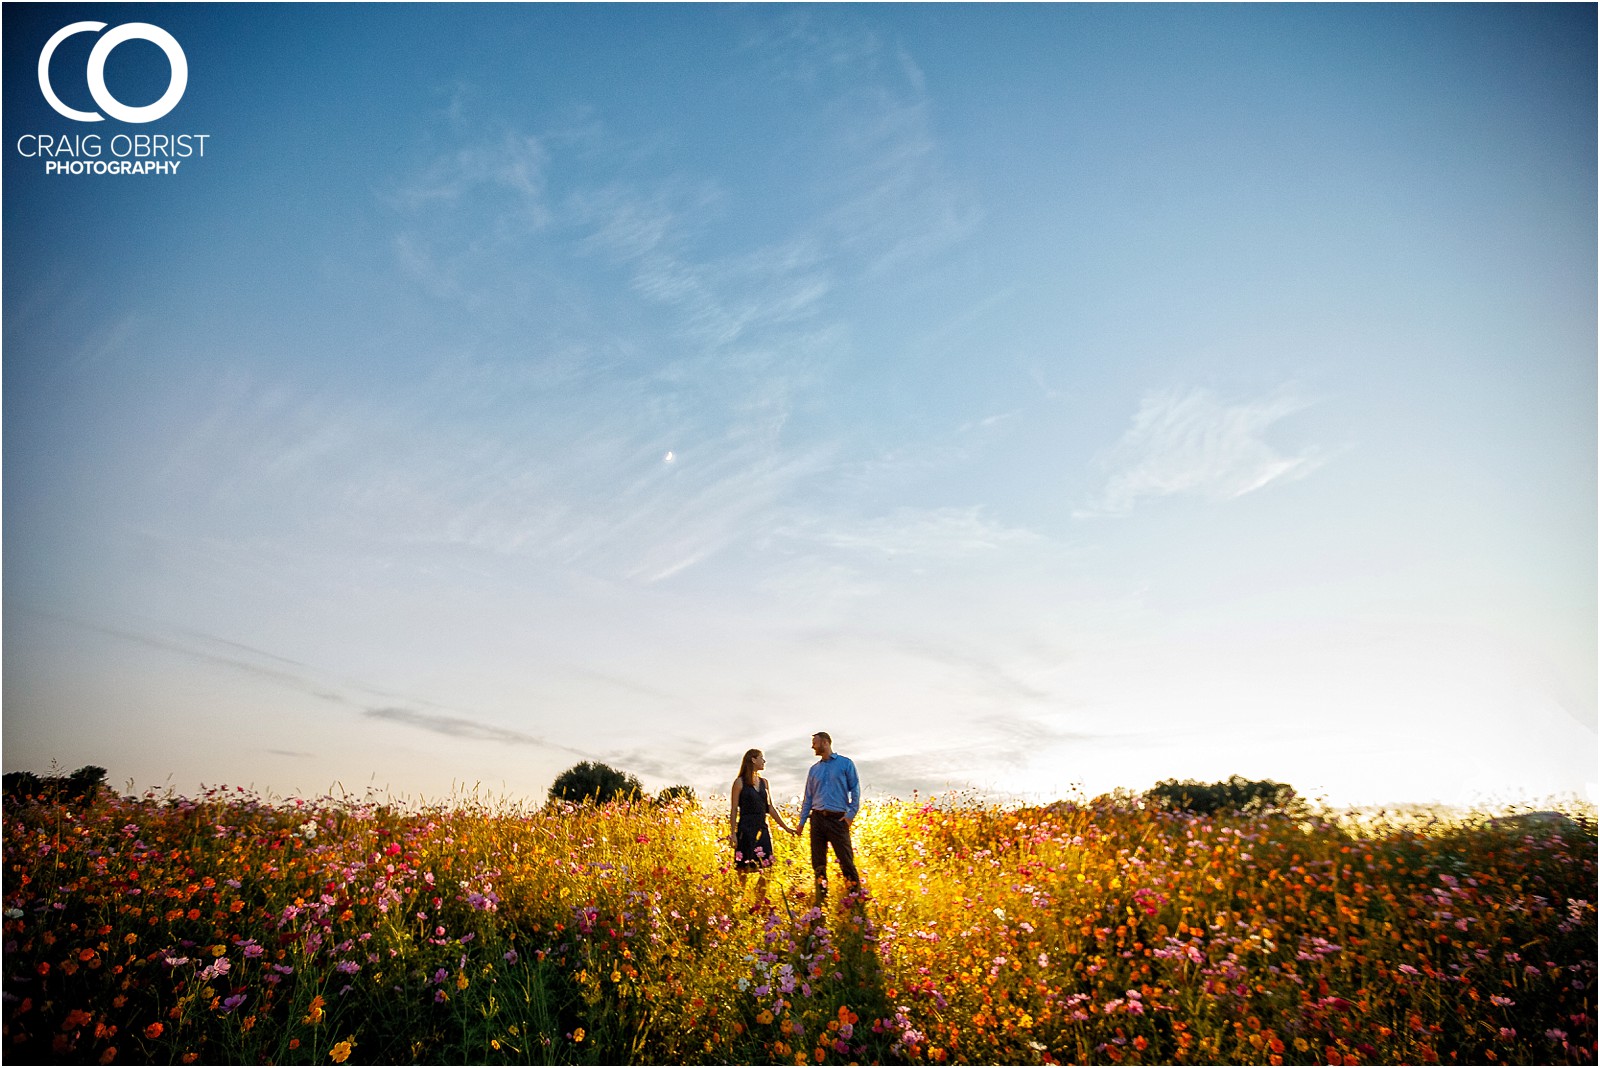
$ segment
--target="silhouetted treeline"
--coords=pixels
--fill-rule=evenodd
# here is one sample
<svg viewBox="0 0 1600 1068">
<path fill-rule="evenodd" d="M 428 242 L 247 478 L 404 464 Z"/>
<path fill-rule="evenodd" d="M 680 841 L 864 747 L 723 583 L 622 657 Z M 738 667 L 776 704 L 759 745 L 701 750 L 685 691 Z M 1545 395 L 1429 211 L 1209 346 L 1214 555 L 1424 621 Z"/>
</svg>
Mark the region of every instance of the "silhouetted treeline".
<svg viewBox="0 0 1600 1068">
<path fill-rule="evenodd" d="M 3 795 L 6 802 L 17 803 L 32 800 L 59 802 L 79 802 L 92 799 L 105 784 L 107 769 L 89 764 L 64 776 L 42 776 L 26 771 L 17 771 L 4 774 L 0 779 L 3 783 Z"/>
</svg>

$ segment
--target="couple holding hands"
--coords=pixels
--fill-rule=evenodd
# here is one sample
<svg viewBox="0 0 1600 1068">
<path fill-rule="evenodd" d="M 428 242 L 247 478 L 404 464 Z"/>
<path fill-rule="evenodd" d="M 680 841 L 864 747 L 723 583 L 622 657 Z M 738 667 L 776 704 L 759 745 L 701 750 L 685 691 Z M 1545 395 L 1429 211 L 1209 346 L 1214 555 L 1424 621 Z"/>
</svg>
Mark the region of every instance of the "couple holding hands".
<svg viewBox="0 0 1600 1068">
<path fill-rule="evenodd" d="M 753 748 L 744 755 L 738 777 L 731 784 L 729 841 L 735 850 L 735 866 L 741 873 L 760 872 L 756 896 L 764 900 L 768 873 L 773 859 L 772 837 L 765 818 L 770 813 L 784 831 L 798 836 L 809 820 L 811 824 L 811 861 L 816 883 L 816 900 L 819 905 L 825 900 L 827 890 L 826 871 L 828 846 L 832 847 L 842 873 L 851 891 L 860 885 L 850 837 L 850 824 L 859 812 L 861 797 L 856 769 L 851 759 L 832 752 L 831 737 L 823 731 L 812 736 L 812 748 L 818 759 L 808 772 L 797 826 L 790 828 L 770 799 L 769 782 L 758 774 L 766 766 L 762 751 Z"/>
</svg>

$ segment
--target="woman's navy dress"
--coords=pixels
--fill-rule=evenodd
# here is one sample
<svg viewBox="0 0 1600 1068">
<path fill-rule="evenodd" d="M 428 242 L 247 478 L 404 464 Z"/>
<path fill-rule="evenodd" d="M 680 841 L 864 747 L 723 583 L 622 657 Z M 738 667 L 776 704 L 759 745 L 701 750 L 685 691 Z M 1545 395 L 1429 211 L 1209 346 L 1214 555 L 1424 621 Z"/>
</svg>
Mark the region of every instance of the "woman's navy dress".
<svg viewBox="0 0 1600 1068">
<path fill-rule="evenodd" d="M 772 865 L 773 845 L 766 818 L 768 804 L 766 780 L 758 778 L 758 786 L 742 785 L 739 803 L 739 818 L 736 843 L 736 867 L 740 870 L 755 870 Z"/>
</svg>

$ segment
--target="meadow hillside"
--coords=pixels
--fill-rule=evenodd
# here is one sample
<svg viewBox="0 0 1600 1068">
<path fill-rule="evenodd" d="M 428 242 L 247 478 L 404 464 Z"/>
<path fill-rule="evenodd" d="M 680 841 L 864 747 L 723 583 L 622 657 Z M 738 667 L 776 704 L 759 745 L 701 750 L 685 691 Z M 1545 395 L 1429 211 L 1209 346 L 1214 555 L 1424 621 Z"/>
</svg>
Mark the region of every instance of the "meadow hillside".
<svg viewBox="0 0 1600 1068">
<path fill-rule="evenodd" d="M 723 816 L 686 803 L 534 808 L 464 802 L 421 810 L 350 800 L 268 800 L 220 789 L 197 798 L 92 796 L 83 802 L 7 803 L 4 814 L 4 1056 L 13 1063 L 1070 1063 L 1593 1064 L 1595 1059 L 1596 839 L 1594 818 L 1407 820 L 1192 814 L 1156 810 L 1130 797 L 1012 809 L 956 798 L 868 805 L 855 832 L 867 893 L 813 909 L 802 842 L 780 835 L 774 885 L 765 907 L 730 869 Z"/>
</svg>

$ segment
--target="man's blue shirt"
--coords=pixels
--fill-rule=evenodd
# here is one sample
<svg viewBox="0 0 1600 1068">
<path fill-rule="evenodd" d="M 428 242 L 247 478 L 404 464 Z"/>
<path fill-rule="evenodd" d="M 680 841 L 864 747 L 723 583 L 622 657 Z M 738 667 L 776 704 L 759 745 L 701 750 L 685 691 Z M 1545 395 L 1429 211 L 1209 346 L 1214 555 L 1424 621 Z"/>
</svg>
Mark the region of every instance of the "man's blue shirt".
<svg viewBox="0 0 1600 1068">
<path fill-rule="evenodd" d="M 835 812 L 844 812 L 849 820 L 853 820 L 859 811 L 861 800 L 856 768 L 849 758 L 834 753 L 829 759 L 817 761 L 809 770 L 804 791 L 797 830 L 805 824 L 813 808 Z"/>
</svg>

